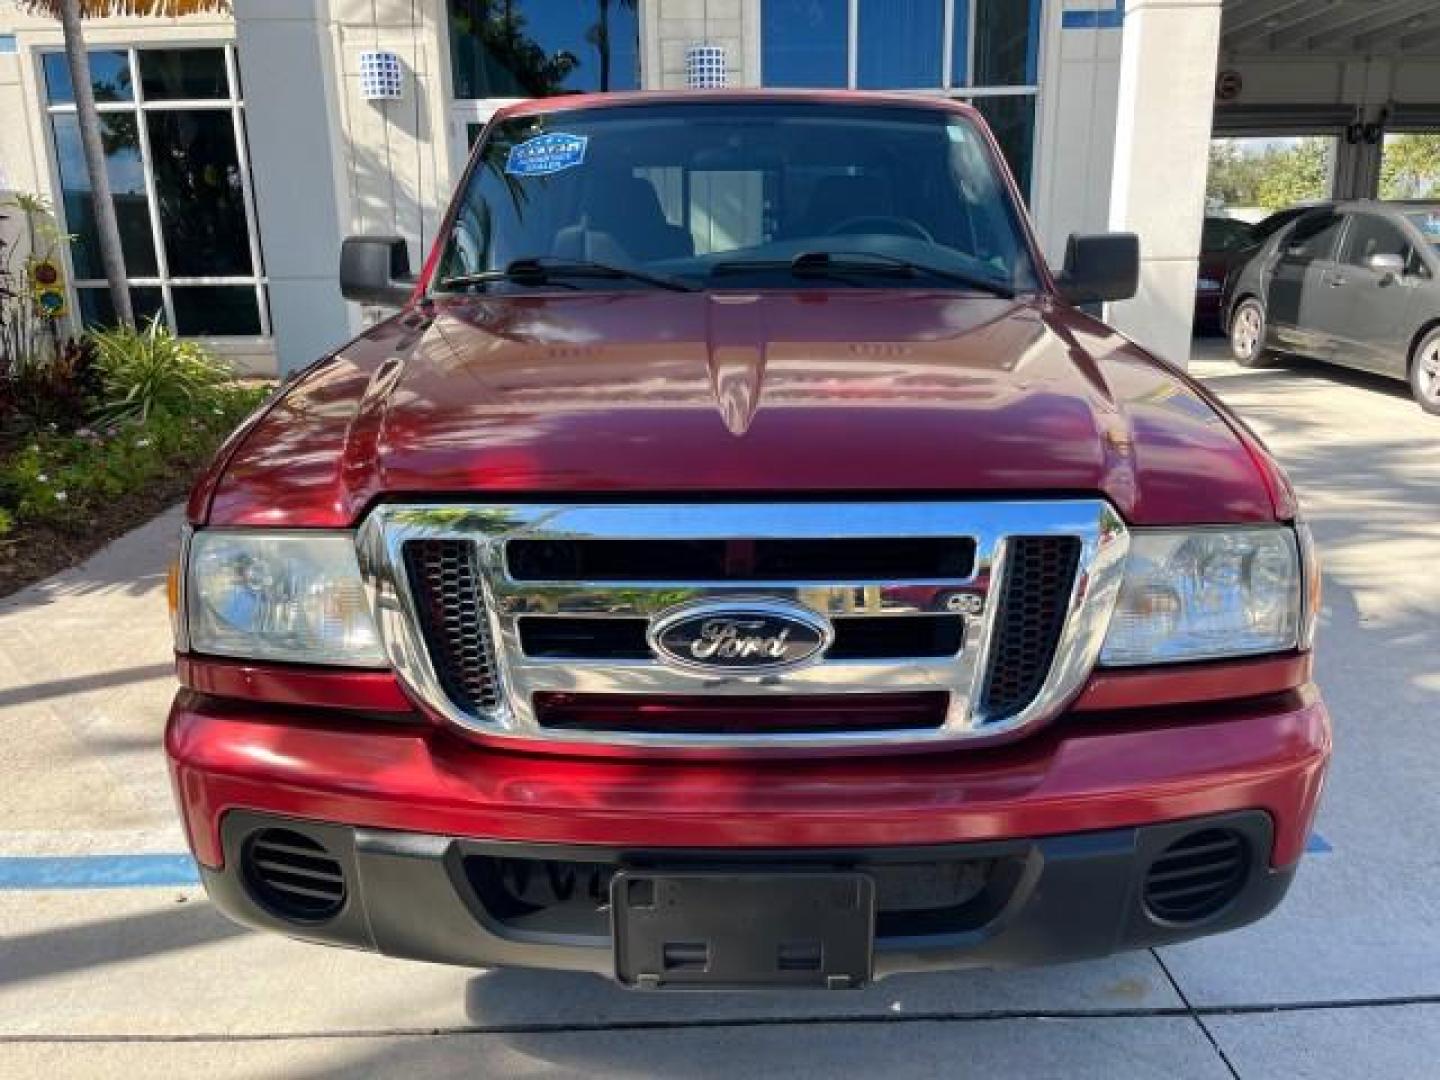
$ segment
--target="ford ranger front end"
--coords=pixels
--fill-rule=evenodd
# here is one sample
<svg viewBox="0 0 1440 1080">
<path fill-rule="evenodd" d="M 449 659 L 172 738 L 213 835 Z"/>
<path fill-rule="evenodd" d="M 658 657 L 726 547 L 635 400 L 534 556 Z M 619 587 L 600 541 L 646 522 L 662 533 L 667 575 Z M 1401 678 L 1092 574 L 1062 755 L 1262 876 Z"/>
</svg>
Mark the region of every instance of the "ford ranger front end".
<svg viewBox="0 0 1440 1080">
<path fill-rule="evenodd" d="M 232 918 L 299 937 L 429 961 L 603 972 L 636 987 L 855 986 L 898 971 L 1054 962 L 1183 940 L 1253 922 L 1280 902 L 1305 846 L 1330 750 L 1328 717 L 1310 678 L 1319 575 L 1289 484 L 1257 439 L 1202 388 L 1070 304 L 1128 296 L 1138 267 L 1133 237 L 1077 237 L 1060 280 L 1048 273 L 992 138 L 968 106 L 907 96 L 730 94 L 542 100 L 504 109 L 486 129 L 424 272 L 408 280 L 402 243 L 378 237 L 347 242 L 341 277 L 348 296 L 403 308 L 292 381 L 237 434 L 193 493 L 174 597 L 180 682 L 166 737 L 178 800 L 209 895 Z"/>
</svg>

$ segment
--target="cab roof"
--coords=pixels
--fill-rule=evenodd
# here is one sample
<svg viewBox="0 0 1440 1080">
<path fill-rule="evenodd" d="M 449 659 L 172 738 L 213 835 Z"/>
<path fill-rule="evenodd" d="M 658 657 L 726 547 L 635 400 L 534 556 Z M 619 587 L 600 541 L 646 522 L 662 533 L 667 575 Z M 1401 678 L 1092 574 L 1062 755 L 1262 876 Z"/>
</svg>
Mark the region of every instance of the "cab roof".
<svg viewBox="0 0 1440 1080">
<path fill-rule="evenodd" d="M 494 115 L 495 120 L 579 109 L 620 108 L 640 105 L 675 104 L 712 106 L 724 104 L 797 103 L 849 106 L 873 106 L 904 107 L 961 113 L 977 119 L 980 115 L 974 107 L 960 100 L 934 95 L 917 93 L 841 90 L 724 89 L 720 90 L 678 90 L 590 93 L 531 99 L 501 107 Z"/>
</svg>

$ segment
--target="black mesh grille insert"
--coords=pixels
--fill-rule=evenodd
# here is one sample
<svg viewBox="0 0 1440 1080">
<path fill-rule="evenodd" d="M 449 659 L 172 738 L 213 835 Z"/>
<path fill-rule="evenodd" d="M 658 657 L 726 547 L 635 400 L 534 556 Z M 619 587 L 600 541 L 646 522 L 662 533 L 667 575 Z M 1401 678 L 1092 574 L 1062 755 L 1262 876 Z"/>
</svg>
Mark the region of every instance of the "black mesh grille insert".
<svg viewBox="0 0 1440 1080">
<path fill-rule="evenodd" d="M 423 632 L 439 679 L 448 696 L 457 706 L 472 712 L 494 708 L 498 702 L 495 668 L 474 543 L 459 539 L 418 539 L 405 542 L 404 557 Z"/>
<path fill-rule="evenodd" d="M 1248 847 L 1241 834 L 1229 829 L 1209 829 L 1188 835 L 1167 848 L 1151 866 L 1145 881 L 1145 903 L 1153 916 L 1172 923 L 1193 923 L 1215 915 L 1235 898 L 1243 887 L 1249 867 Z"/>
<path fill-rule="evenodd" d="M 269 827 L 247 838 L 242 855 L 243 874 L 252 894 L 261 905 L 275 914 L 295 921 L 314 922 L 329 919 L 339 912 L 345 901 L 346 885 L 342 867 L 319 842 L 292 830 Z"/>
<path fill-rule="evenodd" d="M 1052 665 L 1073 587 L 1081 549 L 1078 537 L 1014 537 L 1009 543 L 986 684 L 982 700 L 985 718 L 993 722 L 1019 713 L 1035 698 Z"/>
</svg>

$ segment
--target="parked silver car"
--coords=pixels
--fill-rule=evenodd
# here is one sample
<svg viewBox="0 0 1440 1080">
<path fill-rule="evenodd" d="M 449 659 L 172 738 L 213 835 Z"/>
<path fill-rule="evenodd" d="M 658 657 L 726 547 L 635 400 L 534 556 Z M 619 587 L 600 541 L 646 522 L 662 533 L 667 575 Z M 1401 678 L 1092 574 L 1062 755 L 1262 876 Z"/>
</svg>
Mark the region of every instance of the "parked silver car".
<svg viewBox="0 0 1440 1080">
<path fill-rule="evenodd" d="M 1227 291 L 1228 331 L 1235 360 L 1245 366 L 1258 366 L 1275 353 L 1292 353 L 1407 380 L 1418 403 L 1427 411 L 1440 416 L 1440 202 L 1348 202 L 1314 208 L 1275 233 L 1233 277 Z"/>
</svg>

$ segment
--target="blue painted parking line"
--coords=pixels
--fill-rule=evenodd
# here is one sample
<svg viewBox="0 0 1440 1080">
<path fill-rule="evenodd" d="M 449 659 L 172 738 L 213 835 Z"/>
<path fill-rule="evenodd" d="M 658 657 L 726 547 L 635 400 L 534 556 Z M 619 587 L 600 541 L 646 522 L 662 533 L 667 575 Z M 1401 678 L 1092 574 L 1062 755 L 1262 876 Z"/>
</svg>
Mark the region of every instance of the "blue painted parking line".
<svg viewBox="0 0 1440 1080">
<path fill-rule="evenodd" d="M 0 890 L 24 890 L 178 886 L 199 884 L 195 863 L 189 854 L 156 854 L 75 856 L 0 857 Z"/>
<path fill-rule="evenodd" d="M 1322 835 L 1317 832 L 1311 834 L 1307 842 L 1305 850 L 1306 854 L 1325 854 L 1333 852 L 1333 847 Z"/>
</svg>

